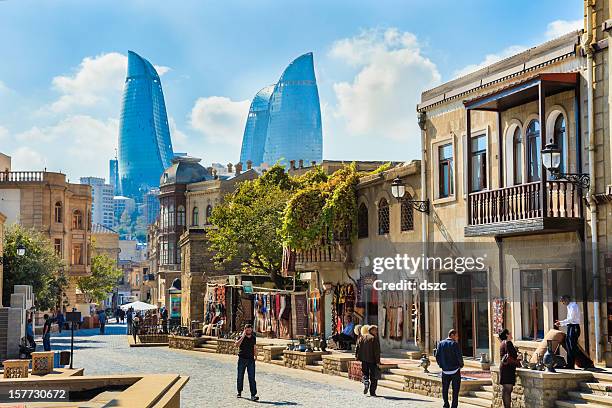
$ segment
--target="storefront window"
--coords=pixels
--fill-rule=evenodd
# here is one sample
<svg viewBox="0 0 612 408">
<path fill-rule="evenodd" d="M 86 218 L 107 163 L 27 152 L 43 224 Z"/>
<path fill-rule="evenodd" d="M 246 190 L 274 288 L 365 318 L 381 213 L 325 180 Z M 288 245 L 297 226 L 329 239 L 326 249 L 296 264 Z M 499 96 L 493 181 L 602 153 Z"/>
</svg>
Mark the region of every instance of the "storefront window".
<svg viewBox="0 0 612 408">
<path fill-rule="evenodd" d="M 544 335 L 544 322 L 543 311 L 544 307 L 543 300 L 543 274 L 541 270 L 520 270 L 521 299 L 522 338 L 525 340 L 535 340 L 542 339 Z"/>
</svg>

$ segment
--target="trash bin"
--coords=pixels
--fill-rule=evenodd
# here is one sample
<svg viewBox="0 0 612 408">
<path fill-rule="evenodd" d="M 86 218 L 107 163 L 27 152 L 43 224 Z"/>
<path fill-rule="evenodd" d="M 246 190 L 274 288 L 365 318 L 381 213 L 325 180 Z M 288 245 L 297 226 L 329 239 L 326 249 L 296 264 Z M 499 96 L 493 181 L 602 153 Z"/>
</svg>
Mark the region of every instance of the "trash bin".
<svg viewBox="0 0 612 408">
<path fill-rule="evenodd" d="M 59 360 L 60 366 L 65 366 L 70 364 L 70 352 L 68 351 L 60 351 L 59 354 Z"/>
</svg>

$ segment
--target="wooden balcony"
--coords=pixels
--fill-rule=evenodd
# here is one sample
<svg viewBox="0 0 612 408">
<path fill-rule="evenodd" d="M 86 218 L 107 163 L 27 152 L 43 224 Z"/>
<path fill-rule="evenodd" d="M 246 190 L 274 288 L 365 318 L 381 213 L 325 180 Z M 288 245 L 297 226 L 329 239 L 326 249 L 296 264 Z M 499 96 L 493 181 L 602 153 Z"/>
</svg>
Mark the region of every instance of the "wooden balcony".
<svg viewBox="0 0 612 408">
<path fill-rule="evenodd" d="M 323 243 L 307 250 L 292 250 L 286 247 L 284 249 L 282 270 L 284 275 L 288 276 L 297 271 L 322 271 L 322 270 L 343 268 L 351 262 L 351 247 L 349 241 Z"/>
<path fill-rule="evenodd" d="M 535 182 L 493 190 L 482 191 L 469 194 L 468 199 L 468 225 L 464 228 L 465 236 L 496 236 L 523 235 L 552 232 L 575 231 L 583 226 L 583 203 L 581 189 L 568 182 L 561 180 L 544 182 Z"/>
</svg>

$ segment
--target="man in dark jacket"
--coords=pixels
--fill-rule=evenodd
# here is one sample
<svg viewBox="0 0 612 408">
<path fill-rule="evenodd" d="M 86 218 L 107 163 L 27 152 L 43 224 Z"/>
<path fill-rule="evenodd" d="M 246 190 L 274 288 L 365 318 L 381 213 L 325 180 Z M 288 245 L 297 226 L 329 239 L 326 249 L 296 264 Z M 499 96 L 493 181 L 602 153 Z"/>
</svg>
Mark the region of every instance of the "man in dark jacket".
<svg viewBox="0 0 612 408">
<path fill-rule="evenodd" d="M 367 394 L 369 389 L 370 396 L 377 397 L 376 392 L 378 380 L 379 372 L 378 364 L 380 364 L 380 344 L 377 330 L 377 326 L 373 325 L 369 327 L 369 333 L 363 336 L 360 341 L 359 350 L 359 354 L 362 364 L 362 370 L 364 386 L 364 394 Z"/>
<path fill-rule="evenodd" d="M 442 395 L 444 403 L 443 408 L 458 408 L 458 400 L 461 381 L 461 373 L 460 371 L 464 364 L 461 349 L 457 341 L 459 337 L 456 329 L 451 329 L 448 334 L 448 338 L 439 343 L 436 350 L 436 359 L 437 363 L 442 370 Z M 452 405 L 449 405 L 448 396 L 449 386 L 452 383 L 453 390 L 452 397 Z"/>
</svg>

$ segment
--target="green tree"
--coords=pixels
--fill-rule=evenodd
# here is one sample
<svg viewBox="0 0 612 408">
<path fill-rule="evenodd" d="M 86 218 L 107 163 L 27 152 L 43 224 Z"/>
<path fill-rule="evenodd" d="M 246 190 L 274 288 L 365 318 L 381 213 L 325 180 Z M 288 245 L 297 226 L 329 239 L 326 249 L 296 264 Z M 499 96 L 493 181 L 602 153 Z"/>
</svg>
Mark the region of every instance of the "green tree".
<svg viewBox="0 0 612 408">
<path fill-rule="evenodd" d="M 78 288 L 85 296 L 87 302 L 94 303 L 102 303 L 114 289 L 122 275 L 122 271 L 117 268 L 116 262 L 117 261 L 103 254 L 92 256 L 91 265 L 91 275 L 76 278 L 76 283 Z"/>
<path fill-rule="evenodd" d="M 282 225 L 282 215 L 292 191 L 297 184 L 291 179 L 281 166 L 272 166 L 261 178 L 240 183 L 235 192 L 226 196 L 223 203 L 214 208 L 211 220 L 213 226 L 208 235 L 212 249 L 216 251 L 215 260 L 219 263 L 239 259 L 248 272 L 268 274 L 278 284 L 281 280 L 280 271 L 281 267 L 283 246 L 281 237 L 279 232 Z"/>
<path fill-rule="evenodd" d="M 12 225 L 7 228 L 4 239 L 4 265 L 3 288 L 3 305 L 10 305 L 10 298 L 14 285 L 31 285 L 34 291 L 36 307 L 41 310 L 47 310 L 58 306 L 63 292 L 68 283 L 66 276 L 63 270 L 64 263 L 56 253 L 49 240 L 41 233 L 32 229 L 27 229 L 19 225 Z M 26 253 L 20 257 L 17 253 L 17 248 L 20 244 L 24 246 Z"/>
</svg>

